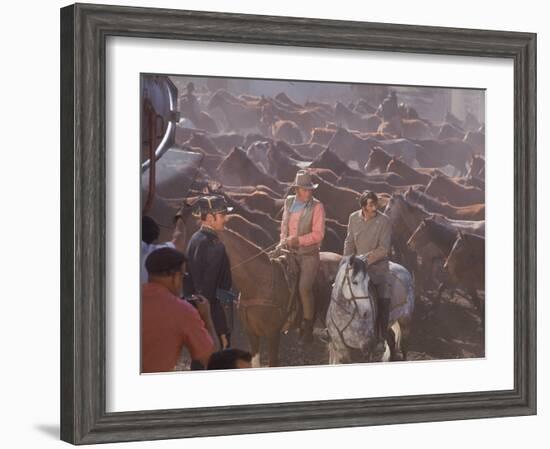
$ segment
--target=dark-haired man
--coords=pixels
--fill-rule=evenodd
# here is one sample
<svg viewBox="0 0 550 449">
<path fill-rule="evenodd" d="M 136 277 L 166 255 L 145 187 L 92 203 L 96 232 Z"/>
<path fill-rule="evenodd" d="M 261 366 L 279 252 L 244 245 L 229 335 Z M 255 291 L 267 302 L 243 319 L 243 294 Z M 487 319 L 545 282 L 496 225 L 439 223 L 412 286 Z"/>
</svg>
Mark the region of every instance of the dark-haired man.
<svg viewBox="0 0 550 449">
<path fill-rule="evenodd" d="M 344 243 L 344 257 L 354 254 L 364 256 L 367 264 L 369 277 L 377 292 L 378 302 L 377 329 L 379 337 L 387 340 L 388 324 L 391 300 L 388 278 L 389 272 L 389 257 L 391 242 L 391 221 L 387 216 L 378 210 L 378 198 L 375 192 L 365 191 L 359 198 L 360 209 L 349 216 L 347 236 Z"/>
<path fill-rule="evenodd" d="M 195 216 L 200 217 L 201 227 L 190 239 L 187 247 L 188 267 L 190 282 L 186 289 L 186 293 L 199 294 L 207 298 L 210 304 L 212 319 L 223 350 L 230 346 L 230 331 L 224 309 L 218 294 L 223 291 L 230 292 L 232 281 L 229 259 L 224 246 L 217 234 L 225 229 L 226 215 L 233 209 L 227 206 L 224 197 L 217 195 L 207 195 L 199 199 L 196 204 Z"/>
<path fill-rule="evenodd" d="M 155 220 L 149 216 L 143 215 L 141 223 L 141 267 L 140 274 L 141 284 L 147 283 L 148 277 L 145 266 L 145 262 L 149 254 L 155 250 L 164 247 L 169 247 L 177 250 L 181 252 L 185 251 L 185 246 L 184 242 L 185 234 L 182 228 L 183 224 L 182 220 L 177 220 L 175 229 L 174 230 L 172 240 L 162 243 L 157 243 L 160 234 L 160 230 L 159 226 Z"/>
<path fill-rule="evenodd" d="M 145 261 L 150 254 L 157 249 L 164 247 L 176 248 L 174 242 L 156 243 L 157 240 L 160 234 L 160 228 L 154 219 L 149 216 L 143 215 L 141 223 L 141 263 L 140 276 L 141 284 L 148 282 L 148 275 L 145 266 Z"/>
<path fill-rule="evenodd" d="M 250 352 L 232 348 L 231 349 L 227 349 L 213 353 L 210 358 L 207 366 L 207 370 L 233 369 L 252 368 L 251 364 L 252 356 Z"/>
<path fill-rule="evenodd" d="M 215 348 L 213 340 L 207 329 L 213 330 L 208 301 L 201 297 L 196 298 L 196 309 L 186 301 L 180 299 L 185 259 L 184 254 L 168 246 L 154 250 L 147 258 L 145 264 L 149 277 L 149 282 L 142 285 L 141 311 L 141 372 L 145 373 L 173 371 L 184 346 L 188 349 L 192 358 L 199 361 L 205 366 Z"/>
</svg>

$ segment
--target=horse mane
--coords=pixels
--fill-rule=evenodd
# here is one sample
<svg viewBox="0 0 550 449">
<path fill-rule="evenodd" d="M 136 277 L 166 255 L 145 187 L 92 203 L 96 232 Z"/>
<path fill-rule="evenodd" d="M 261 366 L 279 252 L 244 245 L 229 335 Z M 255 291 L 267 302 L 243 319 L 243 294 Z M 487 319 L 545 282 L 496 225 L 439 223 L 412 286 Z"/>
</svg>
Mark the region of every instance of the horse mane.
<svg viewBox="0 0 550 449">
<path fill-rule="evenodd" d="M 417 203 L 413 203 L 407 200 L 404 194 L 402 193 L 398 193 L 393 195 L 393 197 L 401 199 L 405 205 L 408 209 L 414 209 L 420 211 L 422 214 L 427 215 L 434 215 L 427 211 L 423 205 Z"/>
<path fill-rule="evenodd" d="M 255 170 L 259 171 L 256 165 L 248 156 L 245 150 L 242 147 L 236 146 L 222 159 L 218 167 L 218 171 L 223 164 L 228 164 L 234 160 L 236 161 L 254 168 Z"/>
<path fill-rule="evenodd" d="M 412 173 L 420 174 L 415 170 L 399 158 L 394 156 L 390 160 L 387 165 L 386 170 L 387 171 L 392 171 L 388 169 L 392 164 L 398 167 L 398 168 L 402 168 L 405 171 Z"/>
<path fill-rule="evenodd" d="M 352 269 L 353 277 L 358 276 L 356 275 L 360 273 L 364 275 L 365 275 L 367 270 L 367 266 L 364 258 L 363 258 L 359 256 L 353 255 L 351 256 L 350 257 L 350 261 L 349 261 L 352 267 Z"/>
<path fill-rule="evenodd" d="M 426 187 L 426 189 L 434 182 L 446 183 L 446 184 L 460 189 L 472 191 L 473 190 L 481 190 L 480 188 L 475 186 L 463 185 L 443 174 L 436 173 L 432 178 Z"/>
<path fill-rule="evenodd" d="M 380 156 L 388 160 L 387 164 L 389 164 L 389 163 L 391 159 L 391 155 L 385 151 L 382 147 L 378 145 L 374 145 L 371 149 L 370 151 L 369 158 L 373 156 L 373 152 L 375 157 L 377 156 L 380 157 Z"/>
<path fill-rule="evenodd" d="M 425 193 L 415 189 L 412 189 L 406 193 L 406 199 L 410 198 L 413 202 L 418 203 L 422 202 L 425 204 L 418 204 L 425 208 L 432 209 L 439 209 L 443 206 L 444 207 L 450 205 L 446 202 L 439 201 L 435 198 Z"/>
<path fill-rule="evenodd" d="M 436 238 L 449 238 L 455 239 L 458 234 L 457 230 L 447 225 L 436 220 L 437 215 L 443 216 L 440 214 L 432 214 L 423 220 L 428 228 L 429 232 L 433 233 Z"/>
<path fill-rule="evenodd" d="M 235 96 L 228 91 L 222 88 L 220 88 L 212 95 L 211 100 L 215 98 L 220 98 L 234 104 L 241 104 L 242 106 L 242 102 Z"/>
<path fill-rule="evenodd" d="M 339 156 L 337 155 L 327 146 L 325 150 L 320 153 L 313 161 L 311 165 L 315 165 L 315 163 L 325 163 L 330 166 L 335 166 L 336 169 L 340 168 L 344 168 L 345 163 L 341 160 Z"/>
<path fill-rule="evenodd" d="M 314 182 L 319 184 L 319 188 L 322 186 L 327 186 L 337 190 L 337 191 L 344 192 L 349 192 L 353 193 L 358 196 L 359 194 L 358 192 L 350 188 L 334 184 L 315 173 L 312 173 L 312 177 L 314 181 Z M 338 177 L 338 179 L 342 179 L 345 176 L 351 177 L 351 176 L 344 173 L 342 176 Z"/>
</svg>

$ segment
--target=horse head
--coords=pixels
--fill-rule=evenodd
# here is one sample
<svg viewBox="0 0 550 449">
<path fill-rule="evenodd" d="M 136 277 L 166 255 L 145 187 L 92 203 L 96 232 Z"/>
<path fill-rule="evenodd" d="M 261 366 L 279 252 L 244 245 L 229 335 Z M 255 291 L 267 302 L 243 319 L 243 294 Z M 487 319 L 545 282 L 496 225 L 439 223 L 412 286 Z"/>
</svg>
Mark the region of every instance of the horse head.
<svg viewBox="0 0 550 449">
<path fill-rule="evenodd" d="M 327 325 L 331 339 L 335 344 L 333 349 L 345 347 L 359 349 L 371 354 L 375 333 L 375 308 L 374 301 L 369 291 L 369 278 L 365 260 L 362 256 L 351 255 L 342 258 L 334 284 L 327 317 Z"/>
</svg>

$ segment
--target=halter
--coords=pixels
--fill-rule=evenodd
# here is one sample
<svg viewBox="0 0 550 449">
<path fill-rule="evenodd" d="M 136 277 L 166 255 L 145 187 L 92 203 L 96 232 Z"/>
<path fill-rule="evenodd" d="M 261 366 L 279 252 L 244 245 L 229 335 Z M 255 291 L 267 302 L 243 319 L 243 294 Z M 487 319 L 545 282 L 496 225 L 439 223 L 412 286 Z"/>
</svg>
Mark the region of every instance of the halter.
<svg viewBox="0 0 550 449">
<path fill-rule="evenodd" d="M 352 350 L 357 349 L 348 345 L 346 342 L 343 334 L 352 322 L 355 317 L 357 313 L 359 308 L 357 300 L 369 299 L 373 311 L 375 310 L 375 306 L 371 296 L 367 294 L 366 296 L 355 296 L 352 289 L 351 284 L 349 273 L 351 267 L 346 268 L 346 273 L 341 286 L 340 290 L 343 290 L 343 286 L 346 281 L 350 290 L 351 298 L 345 298 L 348 302 L 352 302 L 354 306 L 352 316 L 343 328 L 339 329 L 331 314 L 331 321 L 334 327 L 338 333 L 342 342 L 347 349 Z M 343 307 L 338 300 L 333 301 L 340 307 L 343 308 Z"/>
</svg>

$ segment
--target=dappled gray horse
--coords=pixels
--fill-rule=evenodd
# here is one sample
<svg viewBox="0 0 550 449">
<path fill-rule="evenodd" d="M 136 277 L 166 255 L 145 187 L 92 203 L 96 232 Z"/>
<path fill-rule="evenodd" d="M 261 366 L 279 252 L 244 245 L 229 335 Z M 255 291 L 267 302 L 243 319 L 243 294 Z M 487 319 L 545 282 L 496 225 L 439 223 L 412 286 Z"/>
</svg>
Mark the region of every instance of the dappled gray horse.
<svg viewBox="0 0 550 449">
<path fill-rule="evenodd" d="M 326 322 L 330 339 L 329 348 L 329 364 L 350 363 L 354 352 L 360 352 L 364 361 L 374 361 L 375 350 L 377 342 L 376 327 L 376 302 L 369 288 L 369 278 L 366 265 L 363 259 L 352 255 L 344 257 L 341 262 L 333 287 Z M 385 342 L 385 351 L 381 361 L 388 361 L 393 353 L 395 359 L 400 352 L 402 360 L 406 360 L 406 351 L 404 340 L 408 337 L 414 306 L 414 284 L 412 276 L 403 266 L 390 262 L 391 304 L 389 323 L 392 335 L 391 342 Z"/>
</svg>

